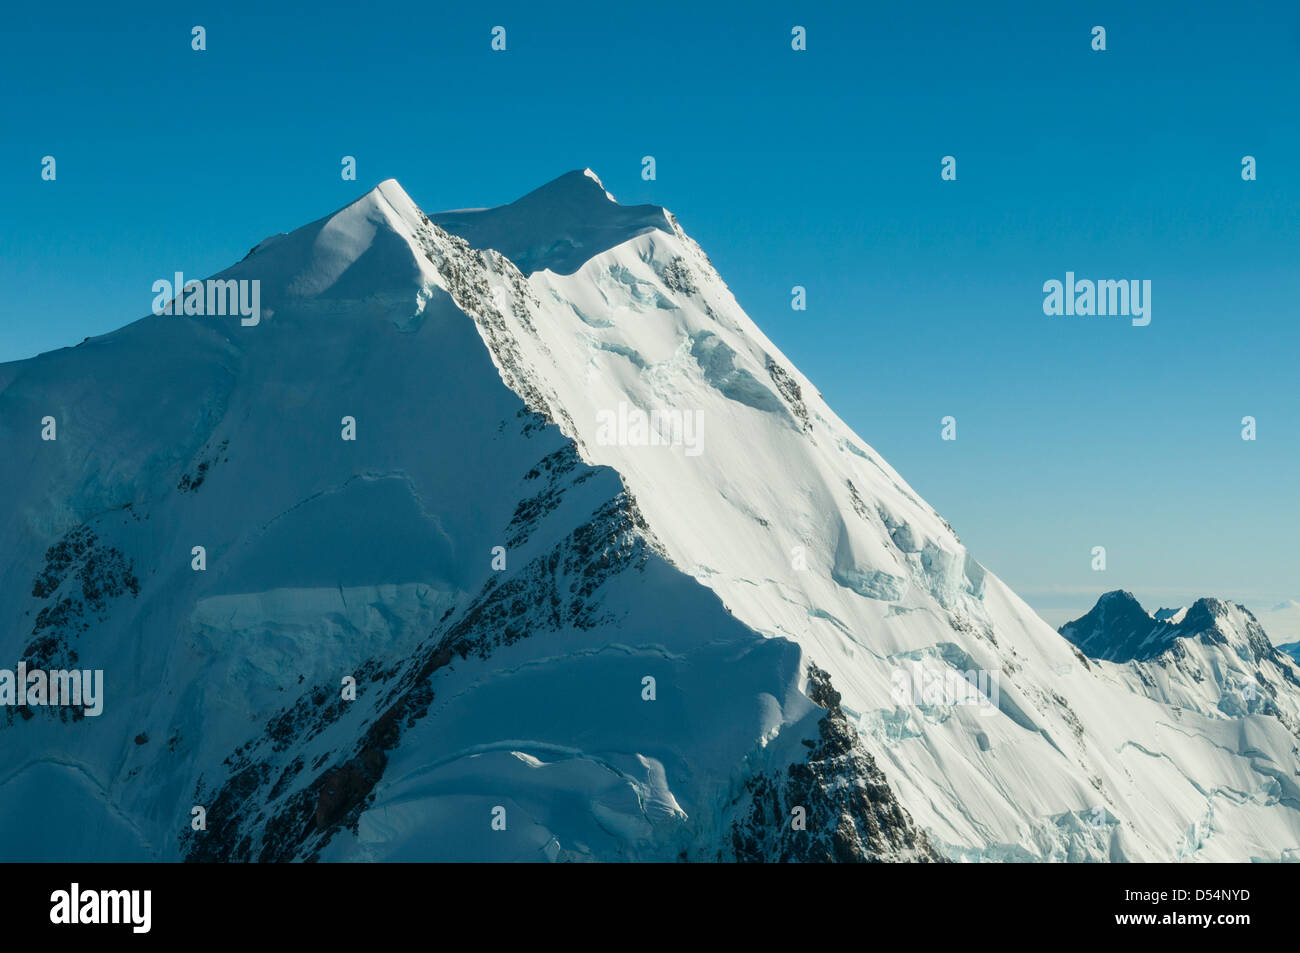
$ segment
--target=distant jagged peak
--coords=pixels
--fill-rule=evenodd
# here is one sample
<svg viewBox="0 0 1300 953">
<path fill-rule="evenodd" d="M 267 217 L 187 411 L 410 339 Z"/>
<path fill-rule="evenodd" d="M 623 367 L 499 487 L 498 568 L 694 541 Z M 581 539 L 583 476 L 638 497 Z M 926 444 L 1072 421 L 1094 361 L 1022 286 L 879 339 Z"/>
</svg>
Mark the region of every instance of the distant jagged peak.
<svg viewBox="0 0 1300 953">
<path fill-rule="evenodd" d="M 1144 609 L 1137 598 L 1129 591 L 1117 589 L 1103 593 L 1089 613 L 1071 625 L 1086 621 L 1098 624 L 1104 623 L 1113 625 L 1120 620 L 1137 624 L 1145 624 L 1153 621 L 1152 615 Z"/>
<path fill-rule="evenodd" d="M 1125 607 L 1126 612 L 1129 607 L 1136 607 L 1144 612 L 1139 601 L 1131 591 L 1116 589 L 1104 593 L 1098 597 L 1097 606 Z"/>
<path fill-rule="evenodd" d="M 1215 642 L 1239 641 L 1254 655 L 1269 654 L 1271 645 L 1255 617 L 1243 606 L 1212 597 L 1201 597 L 1185 608 L 1159 610 L 1153 614 L 1146 611 L 1132 593 L 1124 590 L 1112 590 L 1101 595 L 1091 611 L 1078 619 L 1068 622 L 1059 629 L 1060 633 L 1091 657 L 1116 662 L 1149 660 L 1167 652 L 1178 639 L 1203 637 Z"/>
</svg>

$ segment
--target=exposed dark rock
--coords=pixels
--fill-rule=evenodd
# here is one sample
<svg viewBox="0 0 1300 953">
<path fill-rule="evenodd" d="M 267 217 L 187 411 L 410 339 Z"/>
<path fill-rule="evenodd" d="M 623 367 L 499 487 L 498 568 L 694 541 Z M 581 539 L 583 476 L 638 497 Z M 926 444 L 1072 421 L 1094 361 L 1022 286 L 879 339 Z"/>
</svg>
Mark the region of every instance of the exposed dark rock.
<svg viewBox="0 0 1300 953">
<path fill-rule="evenodd" d="M 318 793 L 315 810 L 315 824 L 318 829 L 324 830 L 336 824 L 354 808 L 362 804 L 381 776 L 387 761 L 386 755 L 379 749 L 369 748 L 325 777 Z"/>
<path fill-rule="evenodd" d="M 804 432 L 811 431 L 812 427 L 810 416 L 804 403 L 800 386 L 787 371 L 769 356 L 766 356 L 766 369 L 771 379 L 779 392 L 789 405 L 793 414 L 800 421 Z"/>
<path fill-rule="evenodd" d="M 804 761 L 790 764 L 784 773 L 762 773 L 750 778 L 740 814 L 731 825 L 730 842 L 720 851 L 719 858 L 749 862 L 834 862 L 845 863 L 897 861 L 944 862 L 923 832 L 915 826 L 840 707 L 840 697 L 826 672 L 810 663 L 808 695 L 815 704 L 826 709 L 817 741 L 804 740 L 810 749 Z M 795 808 L 803 808 L 806 829 L 795 829 Z"/>
</svg>

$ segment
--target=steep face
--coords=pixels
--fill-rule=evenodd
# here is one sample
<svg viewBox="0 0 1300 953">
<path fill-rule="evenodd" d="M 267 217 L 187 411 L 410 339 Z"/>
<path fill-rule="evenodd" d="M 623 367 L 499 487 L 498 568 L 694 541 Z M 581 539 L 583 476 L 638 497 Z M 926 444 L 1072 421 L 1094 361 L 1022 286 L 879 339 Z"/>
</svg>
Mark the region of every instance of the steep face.
<svg viewBox="0 0 1300 953">
<path fill-rule="evenodd" d="M 1166 651 L 1176 638 L 1189 634 L 1192 630 L 1180 627 L 1179 621 L 1186 616 L 1182 610 L 1161 610 L 1155 618 L 1146 612 L 1131 593 L 1116 590 L 1102 595 L 1092 610 L 1084 616 L 1061 627 L 1060 633 L 1092 658 L 1121 662 L 1155 657 Z"/>
<path fill-rule="evenodd" d="M 107 699 L 102 715 L 78 718 L 65 709 L 5 708 L 0 726 L 0 817 L 24 819 L 3 847 L 6 859 L 87 859 L 86 830 L 97 831 L 95 859 L 712 859 L 732 844 L 734 786 L 805 763 L 827 713 L 804 694 L 802 652 L 790 641 L 765 639 L 727 614 L 715 595 L 672 566 L 619 473 L 582 460 L 528 379 L 497 372 L 491 357 L 513 353 L 499 308 L 526 317 L 532 295 L 519 271 L 498 253 L 473 249 L 434 226 L 392 181 L 330 217 L 265 242 L 220 278 L 261 282 L 262 322 L 247 328 L 232 318 L 152 317 L 81 346 L 2 369 L 0 439 L 19 450 L 0 466 L 6 534 L 0 564 L 5 652 L 32 665 L 103 668 Z M 845 828 L 852 856 L 897 859 L 862 812 L 894 819 L 888 835 L 904 846 L 920 838 L 883 778 L 872 775 L 869 795 L 807 804 L 808 838 Z M 58 440 L 43 443 L 30 425 L 49 413 L 59 420 Z M 856 786 L 855 763 L 836 764 L 835 784 Z M 191 829 L 194 807 L 203 808 L 206 829 Z"/>
<path fill-rule="evenodd" d="M 526 268 L 528 297 L 478 320 L 503 378 L 541 403 L 588 460 L 620 472 L 672 563 L 716 592 L 732 614 L 759 633 L 793 639 L 830 674 L 846 713 L 920 825 L 946 855 L 972 859 L 1143 859 L 1286 856 L 1300 845 L 1299 801 L 1273 794 L 1294 771 L 1294 736 L 1272 718 L 1251 725 L 1263 745 L 1234 736 L 1220 713 L 1198 715 L 1180 736 L 1162 727 L 1169 707 L 1121 683 L 1055 633 L 970 555 L 947 523 L 831 411 L 814 388 L 746 316 L 704 254 L 669 214 L 670 232 L 652 229 L 591 257 L 571 274 Z M 1226 790 L 1254 791 L 1277 808 L 1266 812 L 1224 800 Z M 1213 836 L 1199 834 L 1206 816 L 1214 816 Z M 530 222 L 530 245 L 547 242 Z"/>
</svg>

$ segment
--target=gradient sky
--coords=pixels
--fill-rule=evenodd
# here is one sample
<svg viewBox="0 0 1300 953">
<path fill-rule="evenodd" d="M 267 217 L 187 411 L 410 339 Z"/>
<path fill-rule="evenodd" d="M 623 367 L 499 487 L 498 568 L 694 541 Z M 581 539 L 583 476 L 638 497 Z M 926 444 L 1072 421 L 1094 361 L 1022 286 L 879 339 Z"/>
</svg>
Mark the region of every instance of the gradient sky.
<svg viewBox="0 0 1300 953">
<path fill-rule="evenodd" d="M 135 4 L 130 15 L 95 4 L 10 5 L 0 41 L 0 361 L 19 359 L 111 330 L 148 312 L 156 277 L 216 273 L 265 237 L 317 219 L 391 176 L 426 210 L 502 204 L 572 168 L 592 167 L 621 202 L 664 204 L 703 246 L 746 310 L 821 391 L 832 406 L 951 522 L 976 556 L 1056 624 L 1086 609 L 1104 589 L 1129 588 L 1151 609 L 1216 594 L 1260 610 L 1300 595 L 1295 540 L 1299 537 L 1300 393 L 1297 342 L 1300 206 L 1300 6 L 1275 3 L 772 4 L 758 2 L 715 13 L 698 4 L 259 4 Z M 1124 318 L 1044 317 L 1042 283 L 1071 269 L 1081 277 L 1152 280 L 1152 324 L 1136 329 Z M 940 157 L 957 157 L 958 181 L 940 181 Z M 808 28 L 808 51 L 790 51 L 792 25 Z M 340 180 L 341 156 L 357 156 L 357 182 Z M 1258 182 L 1241 181 L 1241 156 L 1257 157 Z M 958 440 L 940 441 L 940 417 L 957 417 Z M 790 288 L 808 288 L 808 311 L 791 311 Z M 490 51 L 490 29 L 506 26 L 508 51 Z M 1108 571 L 1091 571 L 1091 547 L 1107 547 Z M 207 27 L 207 51 L 190 50 L 192 25 Z M 1107 27 L 1107 52 L 1090 50 L 1092 26 Z M 1240 439 L 1242 416 L 1258 418 L 1258 441 Z M 658 180 L 641 181 L 641 156 L 656 156 Z M 56 156 L 58 180 L 40 180 L 43 155 Z"/>
</svg>

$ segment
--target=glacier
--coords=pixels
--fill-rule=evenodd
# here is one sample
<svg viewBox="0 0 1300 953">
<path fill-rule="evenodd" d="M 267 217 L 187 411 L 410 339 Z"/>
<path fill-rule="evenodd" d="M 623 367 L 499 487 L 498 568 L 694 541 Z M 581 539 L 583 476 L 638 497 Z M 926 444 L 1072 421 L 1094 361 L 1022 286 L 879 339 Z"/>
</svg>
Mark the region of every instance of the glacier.
<svg viewBox="0 0 1300 953">
<path fill-rule="evenodd" d="M 80 345 L 0 367 L 0 490 L 11 503 L 0 515 L 0 632 L 12 661 L 105 670 L 104 714 L 8 709 L 0 717 L 0 801 L 5 859 L 299 860 L 1228 861 L 1300 859 L 1296 664 L 1282 653 L 1244 659 L 1259 634 L 1227 603 L 1205 607 L 1218 622 L 1160 644 L 1170 658 L 1112 658 L 1058 634 L 968 552 L 949 524 L 827 406 L 816 389 L 754 324 L 675 216 L 661 207 L 619 205 L 589 169 L 568 173 L 508 206 L 426 215 L 393 179 L 322 220 L 264 241 L 216 279 L 259 281 L 263 320 L 152 315 Z M 621 408 L 678 412 L 700 422 L 697 444 L 603 435 L 601 423 Z M 911 682 L 970 686 L 945 697 L 897 697 L 900 672 Z M 1243 676 L 1257 679 L 1259 694 L 1238 704 Z M 58 420 L 57 440 L 39 439 L 44 417 Z M 355 440 L 340 439 L 343 418 L 355 420 Z"/>
</svg>

